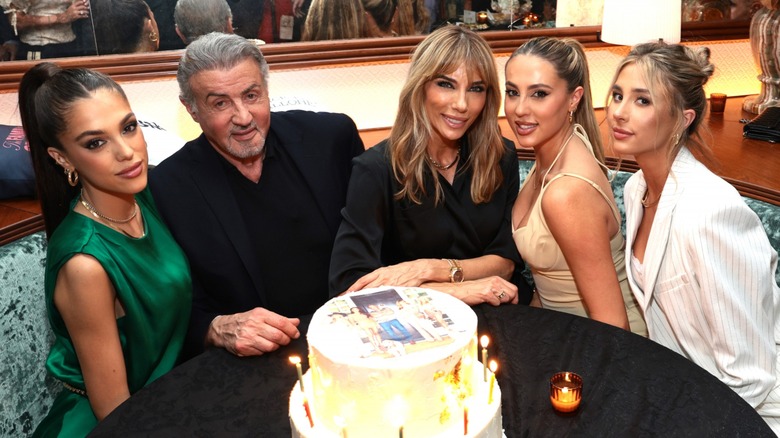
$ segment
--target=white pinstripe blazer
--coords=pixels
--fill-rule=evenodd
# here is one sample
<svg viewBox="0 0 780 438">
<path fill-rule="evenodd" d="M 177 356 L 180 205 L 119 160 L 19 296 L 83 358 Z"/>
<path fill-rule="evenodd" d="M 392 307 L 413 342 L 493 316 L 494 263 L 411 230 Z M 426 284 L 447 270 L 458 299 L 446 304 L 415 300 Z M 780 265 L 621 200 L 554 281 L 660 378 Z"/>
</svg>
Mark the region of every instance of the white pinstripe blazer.
<svg viewBox="0 0 780 438">
<path fill-rule="evenodd" d="M 731 185 L 711 172 L 684 147 L 675 159 L 658 205 L 644 258 L 644 283 L 638 285 L 627 261 L 629 283 L 645 316 L 650 338 L 688 358 L 720 379 L 756 408 L 776 433 L 780 434 L 780 368 L 778 360 L 780 341 L 780 289 L 773 278 L 777 263 L 777 253 L 770 245 L 760 220 Z M 631 250 L 643 212 L 641 201 L 647 187 L 643 174 L 640 170 L 627 181 L 624 194 L 626 218 L 626 261 L 631 260 Z"/>
</svg>

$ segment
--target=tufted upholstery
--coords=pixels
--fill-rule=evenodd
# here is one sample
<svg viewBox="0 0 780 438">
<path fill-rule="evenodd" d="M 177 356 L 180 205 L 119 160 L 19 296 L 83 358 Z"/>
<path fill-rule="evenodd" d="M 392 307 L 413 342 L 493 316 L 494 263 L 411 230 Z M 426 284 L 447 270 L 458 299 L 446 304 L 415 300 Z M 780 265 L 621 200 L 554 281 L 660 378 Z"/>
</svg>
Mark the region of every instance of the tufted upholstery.
<svg viewBox="0 0 780 438">
<path fill-rule="evenodd" d="M 43 284 L 47 243 L 44 233 L 39 232 L 0 247 L 0 330 L 2 341 L 0 352 L 0 436 L 17 437 L 29 436 L 48 411 L 54 399 L 61 387 L 57 381 L 46 374 L 45 363 L 53 339 L 45 309 Z"/>
<path fill-rule="evenodd" d="M 756 212 L 762 223 L 769 238 L 770 243 L 777 252 L 780 248 L 780 206 L 773 205 L 750 197 L 742 196 L 748 206 Z M 626 182 L 633 173 L 625 171 L 611 172 L 614 177 L 611 183 L 614 197 L 621 214 L 621 230 L 625 237 L 625 220 L 623 196 L 623 190 Z M 521 159 L 519 162 L 519 173 L 521 184 L 525 179 L 535 161 Z M 780 267 L 775 271 L 775 282 L 780 285 Z M 526 268 L 525 276 L 530 279 L 530 270 Z"/>
</svg>

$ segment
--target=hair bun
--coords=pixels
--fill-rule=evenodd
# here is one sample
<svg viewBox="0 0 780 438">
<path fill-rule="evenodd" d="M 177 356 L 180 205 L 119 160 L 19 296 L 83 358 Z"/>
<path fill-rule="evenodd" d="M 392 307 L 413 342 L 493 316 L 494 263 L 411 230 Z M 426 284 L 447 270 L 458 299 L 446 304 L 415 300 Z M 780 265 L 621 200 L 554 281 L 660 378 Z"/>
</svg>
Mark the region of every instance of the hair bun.
<svg viewBox="0 0 780 438">
<path fill-rule="evenodd" d="M 701 46 L 699 47 L 687 47 L 687 53 L 691 60 L 699 66 L 704 76 L 702 79 L 702 85 L 704 85 L 714 73 L 715 67 L 710 61 L 711 50 L 705 46 Z"/>
</svg>

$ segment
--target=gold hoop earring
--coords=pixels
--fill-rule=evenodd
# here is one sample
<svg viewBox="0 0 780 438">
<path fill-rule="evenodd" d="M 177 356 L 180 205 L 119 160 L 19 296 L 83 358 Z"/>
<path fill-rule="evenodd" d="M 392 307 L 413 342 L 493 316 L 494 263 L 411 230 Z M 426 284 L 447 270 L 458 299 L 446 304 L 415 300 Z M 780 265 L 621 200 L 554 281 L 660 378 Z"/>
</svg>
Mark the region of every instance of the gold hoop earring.
<svg viewBox="0 0 780 438">
<path fill-rule="evenodd" d="M 573 123 L 574 113 L 573 109 L 572 111 L 569 111 L 568 120 L 570 124 Z"/>
<path fill-rule="evenodd" d="M 156 42 L 160 39 L 159 38 L 158 34 L 154 32 L 150 32 L 149 37 L 150 41 L 155 42 Z"/>
<path fill-rule="evenodd" d="M 73 187 L 74 187 L 78 184 L 79 178 L 78 172 L 74 169 L 65 169 L 65 172 L 68 184 Z"/>
</svg>

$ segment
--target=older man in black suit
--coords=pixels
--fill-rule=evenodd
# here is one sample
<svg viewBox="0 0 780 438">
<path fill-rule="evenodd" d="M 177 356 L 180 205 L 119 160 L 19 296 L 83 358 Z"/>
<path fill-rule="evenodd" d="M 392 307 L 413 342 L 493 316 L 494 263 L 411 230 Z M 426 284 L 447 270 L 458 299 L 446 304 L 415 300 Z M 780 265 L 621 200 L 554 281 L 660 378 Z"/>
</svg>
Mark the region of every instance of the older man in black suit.
<svg viewBox="0 0 780 438">
<path fill-rule="evenodd" d="M 365 150 L 354 123 L 347 115 L 298 111 L 271 113 L 268 94 L 268 66 L 257 47 L 240 36 L 214 33 L 201 37 L 188 46 L 180 62 L 177 76 L 181 100 L 194 120 L 200 124 L 203 133 L 150 172 L 150 185 L 159 211 L 189 258 L 193 281 L 193 301 L 189 344 L 184 357 L 201 352 L 205 346 L 223 347 L 238 355 L 257 355 L 270 352 L 300 336 L 297 316 L 312 313 L 328 299 L 328 273 L 331 249 L 340 221 L 340 210 L 344 205 L 352 158 Z"/>
</svg>

